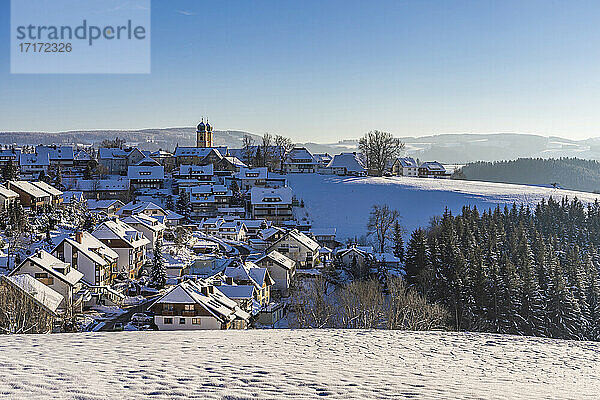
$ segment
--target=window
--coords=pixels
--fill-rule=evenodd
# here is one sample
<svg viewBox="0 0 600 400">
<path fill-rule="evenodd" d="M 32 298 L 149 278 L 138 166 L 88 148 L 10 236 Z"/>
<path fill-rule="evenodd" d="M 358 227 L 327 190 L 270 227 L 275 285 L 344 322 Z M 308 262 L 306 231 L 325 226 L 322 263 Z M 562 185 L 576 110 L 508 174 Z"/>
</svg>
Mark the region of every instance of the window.
<svg viewBox="0 0 600 400">
<path fill-rule="evenodd" d="M 184 318 L 179 318 L 179 324 L 184 324 L 186 323 L 186 319 Z"/>
<path fill-rule="evenodd" d="M 163 304 L 163 310 L 166 311 L 173 311 L 173 304 Z"/>
<path fill-rule="evenodd" d="M 173 318 L 169 317 L 167 317 L 163 318 L 164 325 L 165 324 L 173 324 Z"/>
<path fill-rule="evenodd" d="M 194 311 L 194 305 L 192 304 L 188 304 L 184 305 L 184 311 Z"/>
<path fill-rule="evenodd" d="M 200 325 L 201 323 L 201 319 L 199 318 L 192 318 L 192 324 L 195 325 Z"/>
</svg>

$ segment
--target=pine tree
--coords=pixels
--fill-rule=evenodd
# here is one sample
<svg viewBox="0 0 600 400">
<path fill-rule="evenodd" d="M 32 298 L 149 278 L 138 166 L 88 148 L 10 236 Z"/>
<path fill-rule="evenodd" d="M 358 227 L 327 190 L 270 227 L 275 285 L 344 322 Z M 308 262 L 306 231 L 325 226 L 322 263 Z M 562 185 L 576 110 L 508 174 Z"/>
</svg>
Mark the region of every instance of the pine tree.
<svg viewBox="0 0 600 400">
<path fill-rule="evenodd" d="M 189 195 L 186 191 L 181 191 L 178 198 L 176 206 L 177 210 L 178 213 L 185 217 L 189 217 L 190 211 L 190 200 Z"/>
<path fill-rule="evenodd" d="M 566 283 L 560 263 L 555 255 L 551 255 L 549 259 L 549 265 L 551 273 L 550 288 L 550 296 L 548 300 L 549 336 L 554 338 L 573 339 L 581 339 L 579 326 L 580 327 L 582 320 L 580 310 L 576 300 L 568 289 Z"/>
<path fill-rule="evenodd" d="M 167 196 L 167 197 L 165 206 L 167 210 L 171 210 L 171 211 L 175 209 L 174 200 L 173 202 L 173 197 L 174 196 L 171 195 Z"/>
<path fill-rule="evenodd" d="M 167 276 L 166 273 L 166 269 L 162 255 L 161 247 L 159 241 L 157 240 L 154 247 L 152 264 L 151 273 L 150 277 L 153 284 L 156 288 L 162 289 L 166 284 L 166 280 Z"/>
<path fill-rule="evenodd" d="M 403 231 L 402 227 L 397 220 L 394 225 L 393 232 L 393 252 L 394 256 L 398 258 L 402 264 L 405 260 L 403 236 Z"/>
<path fill-rule="evenodd" d="M 405 271 L 405 279 L 409 286 L 415 286 L 420 289 L 422 289 L 422 274 L 429 266 L 429 250 L 424 229 L 418 228 L 412 234 L 407 249 L 404 271 Z"/>
</svg>

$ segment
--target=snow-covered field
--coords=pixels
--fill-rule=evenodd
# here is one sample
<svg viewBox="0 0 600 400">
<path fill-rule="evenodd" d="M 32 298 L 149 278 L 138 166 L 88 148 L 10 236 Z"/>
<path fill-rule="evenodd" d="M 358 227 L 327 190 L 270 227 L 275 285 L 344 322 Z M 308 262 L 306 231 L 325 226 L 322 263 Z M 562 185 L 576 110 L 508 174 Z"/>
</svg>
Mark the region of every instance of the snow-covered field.
<svg viewBox="0 0 600 400">
<path fill-rule="evenodd" d="M 0 342 L 0 397 L 11 399 L 149 399 L 293 399 L 327 397 L 339 399 L 398 398 L 443 399 L 594 399 L 600 392 L 600 343 L 566 341 L 485 334 L 387 331 L 307 330 L 256 330 L 250 331 L 143 332 L 4 336 Z"/>
<path fill-rule="evenodd" d="M 498 204 L 527 204 L 534 206 L 543 198 L 551 197 L 558 199 L 567 196 L 571 198 L 576 197 L 585 202 L 591 202 L 600 197 L 596 194 L 535 186 L 443 179 L 430 179 L 401 177 L 385 178 L 367 177 L 361 178 L 311 174 L 290 174 L 285 175 L 298 198 L 303 199 L 308 212 L 313 217 L 313 228 L 337 227 L 338 240 L 365 234 L 369 211 L 373 204 L 386 204 L 401 211 L 403 222 L 409 232 L 419 226 L 426 226 L 432 216 L 441 215 L 447 206 L 453 213 L 460 212 L 463 205 L 475 205 L 482 211 Z"/>
</svg>

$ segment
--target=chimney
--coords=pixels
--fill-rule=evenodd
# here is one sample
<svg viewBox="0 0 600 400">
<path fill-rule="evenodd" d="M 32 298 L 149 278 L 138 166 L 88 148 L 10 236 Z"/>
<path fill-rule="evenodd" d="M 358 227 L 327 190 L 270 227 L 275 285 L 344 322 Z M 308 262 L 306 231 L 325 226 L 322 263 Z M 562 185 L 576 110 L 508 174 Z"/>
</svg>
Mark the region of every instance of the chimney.
<svg viewBox="0 0 600 400">
<path fill-rule="evenodd" d="M 82 244 L 83 232 L 79 231 L 78 230 L 75 234 L 75 239 L 78 243 Z"/>
</svg>

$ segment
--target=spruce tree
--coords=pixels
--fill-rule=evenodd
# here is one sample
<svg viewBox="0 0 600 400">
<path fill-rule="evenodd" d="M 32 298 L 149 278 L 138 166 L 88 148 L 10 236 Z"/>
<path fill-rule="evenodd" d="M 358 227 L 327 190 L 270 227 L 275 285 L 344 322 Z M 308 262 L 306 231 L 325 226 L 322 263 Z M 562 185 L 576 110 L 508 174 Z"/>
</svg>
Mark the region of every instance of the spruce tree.
<svg viewBox="0 0 600 400">
<path fill-rule="evenodd" d="M 419 228 L 414 231 L 411 236 L 407 249 L 405 264 L 404 269 L 406 282 L 410 286 L 421 287 L 421 281 L 423 272 L 429 267 L 429 252 L 426 235 L 423 229 Z"/>
<path fill-rule="evenodd" d="M 157 240 L 154 247 L 152 264 L 151 273 L 150 277 L 152 282 L 155 287 L 161 289 L 165 287 L 167 277 L 165 264 L 162 255 L 161 247 L 159 241 Z"/>
<path fill-rule="evenodd" d="M 393 228 L 393 252 L 394 256 L 398 258 L 402 264 L 405 260 L 403 236 L 403 231 L 402 227 L 398 221 L 396 221 Z"/>
</svg>

